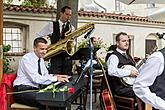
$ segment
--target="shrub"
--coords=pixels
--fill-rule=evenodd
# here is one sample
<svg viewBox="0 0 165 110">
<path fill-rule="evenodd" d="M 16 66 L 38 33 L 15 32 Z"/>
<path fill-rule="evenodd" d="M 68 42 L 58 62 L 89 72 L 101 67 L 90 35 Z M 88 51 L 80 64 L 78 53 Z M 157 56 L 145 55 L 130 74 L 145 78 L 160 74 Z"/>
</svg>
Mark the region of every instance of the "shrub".
<svg viewBox="0 0 165 110">
<path fill-rule="evenodd" d="M 14 71 L 11 67 L 10 63 L 12 62 L 10 61 L 14 61 L 14 58 L 12 58 L 8 56 L 6 56 L 6 52 L 7 53 L 10 51 L 11 47 L 10 45 L 3 45 L 3 73 L 10 73 Z"/>
</svg>

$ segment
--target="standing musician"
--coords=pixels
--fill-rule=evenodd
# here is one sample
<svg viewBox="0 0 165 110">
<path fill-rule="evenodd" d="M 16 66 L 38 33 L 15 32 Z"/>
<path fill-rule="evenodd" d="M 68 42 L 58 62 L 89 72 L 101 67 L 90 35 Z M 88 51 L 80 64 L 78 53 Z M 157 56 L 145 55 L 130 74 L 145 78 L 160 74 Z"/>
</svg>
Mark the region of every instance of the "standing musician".
<svg viewBox="0 0 165 110">
<path fill-rule="evenodd" d="M 122 83 L 121 78 L 127 76 L 132 77 L 136 77 L 139 73 L 138 71 L 133 69 L 131 70 L 125 69 L 121 67 L 125 65 L 130 65 L 135 66 L 135 63 L 132 58 L 127 52 L 127 51 L 129 47 L 129 38 L 127 34 L 128 33 L 121 32 L 116 35 L 116 46 L 117 46 L 116 50 L 114 50 L 108 59 L 107 63 L 108 73 L 110 80 L 110 82 L 109 83 L 113 93 L 114 94 L 119 95 L 117 96 L 122 96 L 131 97 L 135 98 L 135 93 L 134 95 L 133 88 L 131 86 L 127 86 Z"/>
<path fill-rule="evenodd" d="M 71 17 L 72 13 L 71 7 L 67 6 L 64 6 L 62 9 L 61 7 L 60 18 L 59 20 L 48 23 L 45 27 L 41 29 L 41 31 L 37 33 L 37 37 L 43 37 L 47 35 L 51 36 L 50 37 L 51 44 L 55 44 L 56 43 L 62 39 L 66 38 L 65 37 L 65 34 L 66 32 L 69 33 L 76 29 L 71 25 L 69 21 Z M 50 62 L 51 64 L 50 69 L 50 73 L 55 74 L 59 74 L 72 75 L 72 60 L 70 58 L 66 56 L 67 55 L 63 53 L 58 55 L 57 55 L 51 58 Z"/>
<path fill-rule="evenodd" d="M 140 73 L 136 79 L 133 86 L 133 89 L 136 95 L 146 103 L 151 104 L 154 108 L 154 110 L 157 109 L 161 110 L 165 110 L 165 88 L 164 84 L 165 80 L 165 48 L 164 48 L 160 50 L 156 52 L 155 52 L 151 55 L 148 58 L 146 62 L 139 71 Z"/>
</svg>

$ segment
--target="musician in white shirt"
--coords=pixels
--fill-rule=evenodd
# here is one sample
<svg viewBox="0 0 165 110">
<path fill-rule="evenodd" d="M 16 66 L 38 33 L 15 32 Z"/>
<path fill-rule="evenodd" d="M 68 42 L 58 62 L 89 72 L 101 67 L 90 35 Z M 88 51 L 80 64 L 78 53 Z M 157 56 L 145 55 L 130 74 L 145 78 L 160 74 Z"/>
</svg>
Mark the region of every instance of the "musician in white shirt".
<svg viewBox="0 0 165 110">
<path fill-rule="evenodd" d="M 17 73 L 17 76 L 15 80 L 13 85 L 14 87 L 14 92 L 20 92 L 20 93 L 18 94 L 14 94 L 14 98 L 15 102 L 31 106 L 35 106 L 38 107 L 43 110 L 40 104 L 36 102 L 36 98 L 35 97 L 37 92 L 33 92 L 21 93 L 21 92 L 22 91 L 37 90 L 39 89 L 39 85 L 47 85 L 53 82 L 59 81 L 64 82 L 69 82 L 68 77 L 67 75 L 57 75 L 53 76 L 49 74 L 48 75 L 48 71 L 45 65 L 43 57 L 47 51 L 47 41 L 43 38 L 36 38 L 34 41 L 34 51 L 32 52 L 30 52 L 24 55 L 20 61 Z M 40 68 L 39 70 L 39 66 L 40 64 Z M 38 62 L 39 61 L 41 62 Z"/>
<path fill-rule="evenodd" d="M 131 77 L 135 77 L 139 74 L 137 70 L 132 69 L 132 70 L 122 68 L 122 66 L 126 65 L 130 65 L 135 66 L 135 63 L 132 58 L 127 52 L 127 51 L 129 47 L 129 38 L 127 34 L 123 32 L 121 32 L 116 35 L 116 43 L 117 47 L 116 50 L 114 50 L 110 56 L 107 61 L 108 74 L 110 79 L 109 78 L 109 83 L 112 90 L 113 94 L 115 94 L 119 96 L 134 97 L 135 97 L 135 95 L 131 86 L 127 86 L 124 84 L 123 84 L 121 80 L 123 76 L 124 77 L 128 76 Z M 124 56 L 123 53 L 127 55 L 128 56 Z"/>
<path fill-rule="evenodd" d="M 38 32 L 37 32 L 36 36 L 39 37 L 49 36 L 52 45 L 53 44 L 54 44 L 61 41 L 63 39 L 65 39 L 65 33 L 69 33 L 68 34 L 75 30 L 75 28 L 71 25 L 70 21 L 72 13 L 72 11 L 71 7 L 67 6 L 63 6 L 65 7 L 62 7 L 60 12 L 60 16 L 59 20 L 53 21 L 52 21 L 47 24 Z M 64 53 L 61 53 L 61 54 L 51 57 L 50 64 L 50 73 L 53 74 L 59 74 L 68 75 L 72 75 L 72 62 L 71 58 Z"/>
<path fill-rule="evenodd" d="M 139 71 L 140 73 L 137 77 L 133 85 L 133 89 L 136 95 L 146 103 L 150 104 L 151 105 L 155 108 L 161 110 L 165 110 L 165 85 L 164 87 L 165 79 L 164 81 L 165 77 L 165 48 L 164 48 L 159 51 L 155 52 L 151 55 L 148 58 L 146 62 Z"/>
</svg>

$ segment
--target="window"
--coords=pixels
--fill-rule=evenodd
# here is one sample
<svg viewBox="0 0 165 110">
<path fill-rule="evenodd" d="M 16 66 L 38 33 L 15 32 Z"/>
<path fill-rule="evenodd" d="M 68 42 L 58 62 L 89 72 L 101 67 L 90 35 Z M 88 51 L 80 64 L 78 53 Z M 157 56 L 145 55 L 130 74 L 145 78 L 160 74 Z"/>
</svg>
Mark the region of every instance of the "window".
<svg viewBox="0 0 165 110">
<path fill-rule="evenodd" d="M 115 0 L 115 10 L 117 11 L 121 11 L 125 9 L 125 4 L 117 0 Z"/>
<path fill-rule="evenodd" d="M 23 52 L 22 44 L 21 35 L 21 31 L 22 33 L 21 28 L 17 28 L 13 27 L 15 28 L 3 28 L 3 44 L 5 45 L 9 45 L 7 44 L 11 45 L 11 50 L 8 52 Z"/>
<path fill-rule="evenodd" d="M 121 3 L 119 1 L 115 1 L 115 9 L 116 11 L 120 11 L 121 9 L 120 10 L 121 6 Z"/>
<path fill-rule="evenodd" d="M 147 6 L 147 8 L 155 8 L 156 6 L 156 4 L 154 3 L 148 3 Z"/>
<path fill-rule="evenodd" d="M 153 53 L 153 51 L 155 51 L 157 49 L 156 40 L 152 39 L 154 40 L 148 39 L 146 39 L 145 42 L 146 42 L 145 47 L 146 45 L 145 51 L 145 55 L 149 55 Z"/>
</svg>

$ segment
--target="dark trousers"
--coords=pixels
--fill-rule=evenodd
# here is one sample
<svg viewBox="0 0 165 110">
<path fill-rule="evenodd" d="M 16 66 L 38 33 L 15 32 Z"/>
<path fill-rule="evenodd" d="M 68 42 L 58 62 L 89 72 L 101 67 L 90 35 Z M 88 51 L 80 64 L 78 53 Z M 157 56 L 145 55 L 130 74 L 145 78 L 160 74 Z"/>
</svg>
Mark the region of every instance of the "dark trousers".
<svg viewBox="0 0 165 110">
<path fill-rule="evenodd" d="M 12 95 L 14 96 L 14 98 L 15 102 L 26 105 L 39 108 L 39 110 L 46 110 L 46 106 L 42 105 L 41 104 L 37 102 L 36 97 L 37 92 L 28 92 L 24 93 L 20 93 Z M 14 86 L 14 92 L 17 92 L 29 90 L 37 90 L 39 89 L 34 87 L 23 85 L 19 85 L 21 86 Z M 51 108 L 48 109 L 52 110 L 65 110 L 65 108 L 51 107 Z"/>
<path fill-rule="evenodd" d="M 68 75 L 72 75 L 72 59 L 71 61 L 70 57 L 68 57 L 64 54 L 60 54 L 60 55 L 55 56 L 51 58 L 50 62 L 51 64 L 50 69 L 50 73 L 53 74 L 57 74 Z"/>
<path fill-rule="evenodd" d="M 129 97 L 135 98 L 135 95 L 132 87 L 124 87 L 126 88 L 121 88 L 116 90 L 116 95 L 120 96 Z"/>
<path fill-rule="evenodd" d="M 112 93 L 117 95 L 120 96 L 130 97 L 135 98 L 135 95 L 132 87 L 130 86 L 131 87 L 127 86 L 126 86 L 122 83 L 120 78 L 113 76 L 108 76 L 109 85 L 112 91 Z"/>
<path fill-rule="evenodd" d="M 40 110 L 45 110 L 45 106 L 39 104 L 36 100 L 36 96 L 37 92 L 25 92 L 27 93 L 23 92 L 25 93 L 20 93 L 12 95 L 14 96 L 15 103 L 16 102 L 22 104 L 28 105 L 29 106 L 38 107 L 39 109 Z M 25 85 L 20 85 L 18 86 L 14 86 L 14 92 L 19 92 L 29 90 L 38 90 L 38 88 L 33 87 Z"/>
</svg>

